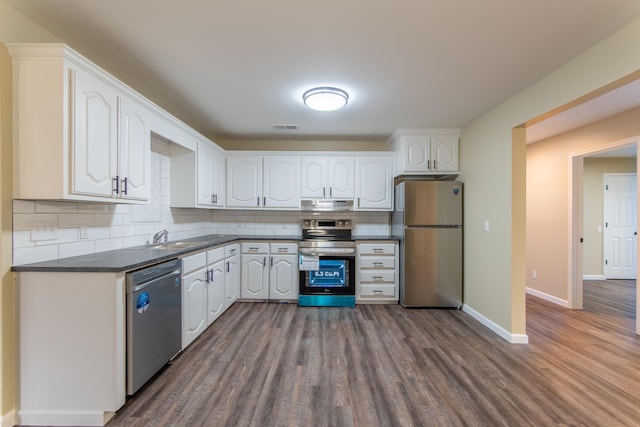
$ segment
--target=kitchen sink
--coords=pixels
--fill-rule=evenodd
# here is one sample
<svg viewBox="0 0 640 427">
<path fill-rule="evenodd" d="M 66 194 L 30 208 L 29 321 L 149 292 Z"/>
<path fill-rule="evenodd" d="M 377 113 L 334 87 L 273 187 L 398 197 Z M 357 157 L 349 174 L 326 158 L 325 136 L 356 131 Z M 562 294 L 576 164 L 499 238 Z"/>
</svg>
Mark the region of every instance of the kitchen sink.
<svg viewBox="0 0 640 427">
<path fill-rule="evenodd" d="M 168 250 L 175 250 L 186 249 L 204 245 L 208 242 L 194 241 L 189 241 L 187 242 L 180 241 L 176 242 L 172 242 L 163 244 L 154 245 L 150 247 L 153 249 Z"/>
</svg>

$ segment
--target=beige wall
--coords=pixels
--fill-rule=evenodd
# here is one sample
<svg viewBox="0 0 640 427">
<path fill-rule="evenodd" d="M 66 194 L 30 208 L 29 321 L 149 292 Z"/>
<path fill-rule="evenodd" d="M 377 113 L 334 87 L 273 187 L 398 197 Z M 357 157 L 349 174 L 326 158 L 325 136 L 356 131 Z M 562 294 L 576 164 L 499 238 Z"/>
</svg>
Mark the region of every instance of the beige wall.
<svg viewBox="0 0 640 427">
<path fill-rule="evenodd" d="M 640 107 L 554 137 L 529 145 L 527 149 L 527 252 L 527 264 L 526 281 L 528 287 L 567 302 L 569 286 L 568 280 L 570 263 L 568 243 L 569 239 L 569 190 L 570 158 L 573 153 L 579 153 L 634 136 L 640 135 Z M 533 279 L 533 270 L 537 271 L 537 279 Z M 635 158 L 630 163 L 635 164 Z"/>
<path fill-rule="evenodd" d="M 584 207 L 583 212 L 584 222 L 583 235 L 584 239 L 583 248 L 583 276 L 600 276 L 604 275 L 603 256 L 604 244 L 603 240 L 604 232 L 598 232 L 598 227 L 604 227 L 603 209 L 604 205 L 604 173 L 636 173 L 636 158 L 585 158 L 583 179 L 584 191 Z M 635 119 L 637 123 L 640 118 L 640 114 Z"/>
<path fill-rule="evenodd" d="M 463 128 L 461 139 L 461 179 L 465 181 L 465 305 L 512 334 L 526 333 L 525 302 L 525 272 L 522 266 L 525 254 L 522 250 L 526 237 L 526 223 L 521 217 L 513 218 L 512 214 L 521 215 L 524 193 L 529 204 L 526 181 L 512 180 L 512 175 L 529 167 L 528 163 L 520 153 L 524 142 L 513 138 L 512 129 L 640 70 L 640 19 L 636 19 L 628 25 L 547 76 L 481 116 Z M 490 221 L 490 231 L 483 232 L 484 220 Z M 564 191 L 566 199 L 567 190 L 565 185 Z"/>
<path fill-rule="evenodd" d="M 16 339 L 14 318 L 15 314 L 14 303 L 15 298 L 13 274 L 10 270 L 12 259 L 12 132 L 11 61 L 4 45 L 5 42 L 31 41 L 50 42 L 57 41 L 54 36 L 27 19 L 11 6 L 0 0 L 0 185 L 2 193 L 0 199 L 0 271 L 1 281 L 0 304 L 2 311 L 0 318 L 0 344 L 2 348 L 0 356 L 0 413 L 2 425 L 13 425 L 16 404 L 15 397 L 15 376 L 16 368 L 15 359 Z"/>
</svg>

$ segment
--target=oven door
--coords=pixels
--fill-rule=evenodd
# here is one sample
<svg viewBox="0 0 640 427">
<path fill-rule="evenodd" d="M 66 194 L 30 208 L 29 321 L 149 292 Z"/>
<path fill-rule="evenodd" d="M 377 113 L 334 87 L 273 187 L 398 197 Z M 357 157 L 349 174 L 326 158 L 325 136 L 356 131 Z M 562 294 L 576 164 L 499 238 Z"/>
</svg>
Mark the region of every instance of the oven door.
<svg viewBox="0 0 640 427">
<path fill-rule="evenodd" d="M 323 256 L 319 257 L 319 270 L 300 270 L 300 295 L 355 295 L 355 257 L 347 255 Z"/>
</svg>

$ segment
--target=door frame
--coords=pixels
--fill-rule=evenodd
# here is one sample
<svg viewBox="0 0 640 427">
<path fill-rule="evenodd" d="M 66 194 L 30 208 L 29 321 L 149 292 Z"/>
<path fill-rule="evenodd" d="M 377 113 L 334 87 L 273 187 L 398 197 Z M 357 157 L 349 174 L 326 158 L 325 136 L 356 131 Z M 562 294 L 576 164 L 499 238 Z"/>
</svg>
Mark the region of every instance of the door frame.
<svg viewBox="0 0 640 427">
<path fill-rule="evenodd" d="M 583 262 L 582 258 L 583 252 L 580 239 L 583 235 L 583 181 L 584 157 L 593 154 L 633 145 L 640 146 L 640 136 L 636 136 L 575 152 L 569 154 L 569 172 L 568 176 L 569 182 L 568 188 L 569 192 L 568 215 L 569 226 L 568 257 L 569 262 L 568 293 L 568 305 L 570 309 L 583 309 Z M 636 313 L 640 305 L 640 295 L 638 281 L 636 281 Z M 640 316 L 636 314 L 636 335 L 640 333 Z M 640 250 L 637 254 L 636 265 L 639 265 Z M 636 198 L 640 205 L 640 198 Z M 637 246 L 640 239 L 637 239 Z"/>
</svg>

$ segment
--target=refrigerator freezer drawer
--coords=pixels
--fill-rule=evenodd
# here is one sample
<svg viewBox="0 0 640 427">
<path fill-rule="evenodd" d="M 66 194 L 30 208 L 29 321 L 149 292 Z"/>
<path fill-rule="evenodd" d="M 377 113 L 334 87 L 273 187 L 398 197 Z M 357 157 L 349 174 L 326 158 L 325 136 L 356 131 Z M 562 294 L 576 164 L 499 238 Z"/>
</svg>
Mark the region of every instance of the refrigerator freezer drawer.
<svg viewBox="0 0 640 427">
<path fill-rule="evenodd" d="M 407 228 L 405 232 L 404 249 L 404 267 L 402 271 L 401 290 L 401 304 L 406 307 L 460 307 L 462 303 L 462 228 Z"/>
</svg>

